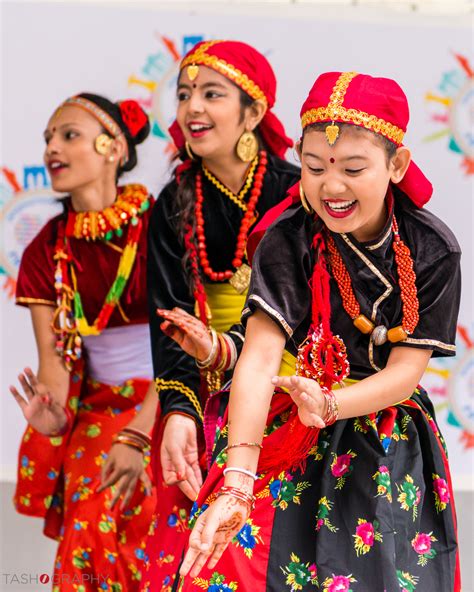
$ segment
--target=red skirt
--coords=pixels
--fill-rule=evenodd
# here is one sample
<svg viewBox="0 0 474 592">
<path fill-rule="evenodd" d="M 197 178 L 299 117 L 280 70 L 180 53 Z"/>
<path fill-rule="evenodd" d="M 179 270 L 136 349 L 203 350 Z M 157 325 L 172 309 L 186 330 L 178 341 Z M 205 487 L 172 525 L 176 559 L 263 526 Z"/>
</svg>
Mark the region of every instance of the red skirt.
<svg viewBox="0 0 474 592">
<path fill-rule="evenodd" d="M 58 540 L 59 544 L 52 579 L 58 590 L 65 592 L 80 590 L 86 592 L 99 590 L 119 592 L 133 592 L 139 589 L 145 554 L 145 542 L 156 501 L 156 494 L 147 497 L 140 481 L 126 509 L 121 511 L 118 504 L 110 508 L 112 493 L 111 488 L 96 494 L 100 481 L 100 472 L 111 446 L 113 436 L 130 422 L 145 397 L 149 384 L 146 380 L 130 380 L 120 386 L 111 386 L 88 380 L 83 382 L 81 369 L 72 372 L 68 406 L 76 413 L 74 425 L 70 433 L 60 438 L 47 438 L 28 426 L 20 446 L 18 482 L 14 500 L 17 510 L 21 513 L 45 518 L 44 534 Z"/>
</svg>

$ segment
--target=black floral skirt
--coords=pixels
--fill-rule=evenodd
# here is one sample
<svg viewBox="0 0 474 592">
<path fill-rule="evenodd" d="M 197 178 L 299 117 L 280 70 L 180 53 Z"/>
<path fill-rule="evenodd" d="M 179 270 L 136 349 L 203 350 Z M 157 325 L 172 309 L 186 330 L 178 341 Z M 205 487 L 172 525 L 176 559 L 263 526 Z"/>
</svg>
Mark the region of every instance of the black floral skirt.
<svg viewBox="0 0 474 592">
<path fill-rule="evenodd" d="M 289 469 L 260 475 L 255 487 L 257 500 L 255 509 L 213 570 L 203 569 L 197 578 L 186 577 L 180 580 L 178 590 L 184 592 L 208 590 L 212 592 L 286 592 L 307 591 L 338 592 L 458 592 L 460 588 L 455 509 L 444 442 L 436 424 L 431 403 L 423 389 L 418 389 L 409 400 L 371 416 L 339 421 L 320 432 L 317 444 L 310 451 L 303 471 Z M 217 412 L 205 427 L 216 434 L 212 467 L 192 512 L 191 522 L 208 507 L 210 497 L 223 483 L 222 471 L 226 461 L 227 430 L 225 416 L 228 394 L 222 393 L 214 405 Z M 275 439 L 288 414 L 273 415 L 270 410 L 266 433 Z M 278 391 L 273 398 L 289 396 Z"/>
</svg>

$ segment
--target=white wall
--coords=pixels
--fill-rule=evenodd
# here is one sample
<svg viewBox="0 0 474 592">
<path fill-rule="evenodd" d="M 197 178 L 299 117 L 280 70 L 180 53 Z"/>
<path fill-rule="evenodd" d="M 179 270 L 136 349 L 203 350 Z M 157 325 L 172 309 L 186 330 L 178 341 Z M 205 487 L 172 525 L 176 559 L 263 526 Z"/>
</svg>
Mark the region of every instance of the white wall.
<svg viewBox="0 0 474 592">
<path fill-rule="evenodd" d="M 447 222 L 459 238 L 464 254 L 464 288 L 460 323 L 466 330 L 465 339 L 459 338 L 460 357 L 433 364 L 424 382 L 432 391 L 442 429 L 447 439 L 457 488 L 471 488 L 473 471 L 473 356 L 474 326 L 472 322 L 472 176 L 466 174 L 461 164 L 468 152 L 472 159 L 474 138 L 468 134 L 474 111 L 472 85 L 455 54 L 469 57 L 472 47 L 469 17 L 465 16 L 464 3 L 458 2 L 459 10 L 443 14 L 401 10 L 401 4 L 382 9 L 350 6 L 347 2 L 329 5 L 210 2 L 206 5 L 175 2 L 171 12 L 167 3 L 152 2 L 36 2 L 13 2 L 2 3 L 2 152 L 0 165 L 15 173 L 23 190 L 15 195 L 4 171 L 0 171 L 0 263 L 4 270 L 0 300 L 1 342 L 1 479 L 14 477 L 17 446 L 25 423 L 6 389 L 21 368 L 37 362 L 27 311 L 14 307 L 9 292 L 21 250 L 51 211 L 44 198 L 51 193 L 39 169 L 25 176 L 25 171 L 42 165 L 42 131 L 51 112 L 65 97 L 85 89 L 118 99 L 130 96 L 144 100 L 156 122 L 155 133 L 140 149 L 141 165 L 132 178 L 146 183 L 155 195 L 168 177 L 167 141 L 159 137 L 159 126 L 164 131 L 174 111 L 174 77 L 177 69 L 162 38 L 171 40 L 181 54 L 187 37 L 236 38 L 249 42 L 267 54 L 276 71 L 279 83 L 277 110 L 292 137 L 299 136 L 298 108 L 318 73 L 328 70 L 352 70 L 397 78 L 409 97 L 412 120 L 406 140 L 419 164 L 434 183 L 436 193 L 429 207 Z M 448 144 L 453 134 L 464 147 L 465 155 L 449 149 Z M 426 141 L 428 135 L 439 134 L 438 140 Z"/>
</svg>

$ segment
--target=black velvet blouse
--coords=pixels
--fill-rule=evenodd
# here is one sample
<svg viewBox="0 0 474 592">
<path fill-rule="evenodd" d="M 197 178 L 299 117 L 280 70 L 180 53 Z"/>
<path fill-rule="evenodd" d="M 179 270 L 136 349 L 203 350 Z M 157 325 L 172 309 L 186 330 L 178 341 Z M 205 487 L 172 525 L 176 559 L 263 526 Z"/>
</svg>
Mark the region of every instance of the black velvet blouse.
<svg viewBox="0 0 474 592">
<path fill-rule="evenodd" d="M 161 318 L 156 315 L 156 308 L 170 309 L 180 307 L 193 315 L 195 301 L 181 263 L 185 247 L 176 234 L 176 209 L 174 203 L 177 187 L 176 181 L 171 181 L 162 191 L 154 207 L 151 217 L 148 239 L 148 298 L 150 310 L 151 339 L 155 380 L 159 379 L 159 394 L 163 416 L 176 411 L 193 417 L 198 422 L 202 421 L 202 405 L 199 397 L 200 383 L 200 374 L 194 359 L 188 355 L 171 339 L 160 330 Z M 240 225 L 244 212 L 203 175 L 203 190 L 204 200 L 203 209 L 208 256 L 212 268 L 216 271 L 231 269 Z M 283 199 L 287 191 L 299 178 L 299 168 L 278 158 L 268 155 L 268 163 L 259 200 L 257 205 L 258 221 L 264 213 Z M 233 340 L 239 353 L 243 343 L 243 330 L 239 319 L 235 318 L 236 325 L 229 328 L 228 333 Z"/>
<path fill-rule="evenodd" d="M 402 305 L 392 244 L 393 237 L 391 226 L 393 210 L 398 223 L 400 235 L 410 249 L 414 264 L 419 305 L 419 322 L 413 334 L 405 341 L 396 343 L 397 347 L 412 347 L 433 350 L 433 356 L 455 356 L 455 339 L 461 287 L 460 260 L 460 248 L 454 236 L 444 223 L 427 210 L 418 208 L 401 192 L 394 188 L 395 204 L 384 229 L 376 240 L 362 244 L 349 234 L 332 234 L 351 278 L 355 294 L 364 315 L 370 319 L 375 313 L 375 324 L 390 328 L 400 325 L 402 320 Z M 313 234 L 313 222 L 300 205 L 293 205 L 280 216 L 267 231 L 257 249 L 254 257 L 251 282 L 243 315 L 243 322 L 257 309 L 263 310 L 280 326 L 287 338 L 286 350 L 296 356 L 298 347 L 306 337 L 311 321 L 311 293 L 308 283 L 313 271 L 313 256 L 311 245 Z M 335 280 L 331 276 L 330 291 L 332 332 L 341 337 L 347 347 L 351 378 L 361 379 L 385 367 L 391 349 L 394 345 L 388 342 L 381 346 L 374 346 L 370 339 L 356 328 L 343 307 L 339 289 Z"/>
</svg>

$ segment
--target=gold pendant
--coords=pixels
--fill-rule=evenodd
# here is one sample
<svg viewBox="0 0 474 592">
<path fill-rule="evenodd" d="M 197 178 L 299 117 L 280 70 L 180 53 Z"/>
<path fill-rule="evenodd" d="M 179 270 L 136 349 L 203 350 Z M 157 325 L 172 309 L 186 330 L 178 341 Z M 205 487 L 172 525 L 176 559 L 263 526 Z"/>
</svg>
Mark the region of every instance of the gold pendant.
<svg viewBox="0 0 474 592">
<path fill-rule="evenodd" d="M 229 282 L 236 291 L 237 293 L 241 294 L 245 292 L 248 288 L 250 283 L 251 270 L 250 266 L 244 263 L 239 267 L 229 280 Z"/>
<path fill-rule="evenodd" d="M 190 81 L 194 81 L 197 77 L 199 73 L 199 66 L 195 64 L 192 64 L 187 67 L 187 74 Z"/>
<path fill-rule="evenodd" d="M 327 126 L 325 132 L 329 145 L 334 145 L 339 135 L 339 126 L 335 125 L 333 122 L 331 125 Z"/>
</svg>

